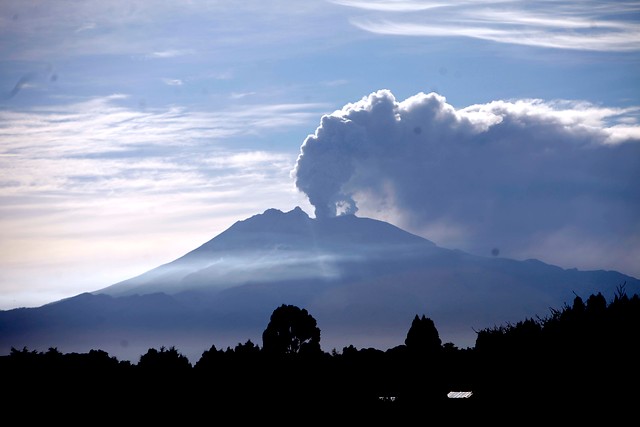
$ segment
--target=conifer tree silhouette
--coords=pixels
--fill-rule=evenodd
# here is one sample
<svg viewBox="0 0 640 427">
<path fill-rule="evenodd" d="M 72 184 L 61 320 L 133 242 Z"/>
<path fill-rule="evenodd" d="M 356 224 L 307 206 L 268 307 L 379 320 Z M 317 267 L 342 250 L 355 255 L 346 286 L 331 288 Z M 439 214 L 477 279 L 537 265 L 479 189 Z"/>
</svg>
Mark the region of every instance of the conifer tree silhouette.
<svg viewBox="0 0 640 427">
<path fill-rule="evenodd" d="M 413 320 L 405 340 L 405 344 L 409 350 L 422 353 L 429 352 L 437 352 L 441 349 L 442 343 L 438 332 L 432 319 L 428 318 L 423 315 L 420 318 L 417 314 Z"/>
</svg>

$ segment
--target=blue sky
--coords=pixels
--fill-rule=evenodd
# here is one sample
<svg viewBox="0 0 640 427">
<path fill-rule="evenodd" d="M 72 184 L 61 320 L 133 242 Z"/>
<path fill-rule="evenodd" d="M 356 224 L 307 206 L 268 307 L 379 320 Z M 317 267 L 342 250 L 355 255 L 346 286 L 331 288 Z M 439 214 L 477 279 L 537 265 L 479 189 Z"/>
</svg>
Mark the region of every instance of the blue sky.
<svg viewBox="0 0 640 427">
<path fill-rule="evenodd" d="M 516 259 L 536 258 L 565 268 L 612 269 L 640 277 L 639 171 L 640 167 L 640 3 L 631 1 L 393 1 L 309 0 L 294 3 L 277 0 L 233 2 L 209 1 L 3 1 L 0 7 L 0 309 L 38 305 L 110 285 L 177 258 L 241 220 L 272 207 L 287 211 L 298 205 L 314 216 L 308 194 L 361 215 L 386 220 L 444 246 L 490 256 L 493 249 Z M 420 133 L 418 142 L 400 136 Z M 317 176 L 330 176 L 331 188 Z"/>
</svg>

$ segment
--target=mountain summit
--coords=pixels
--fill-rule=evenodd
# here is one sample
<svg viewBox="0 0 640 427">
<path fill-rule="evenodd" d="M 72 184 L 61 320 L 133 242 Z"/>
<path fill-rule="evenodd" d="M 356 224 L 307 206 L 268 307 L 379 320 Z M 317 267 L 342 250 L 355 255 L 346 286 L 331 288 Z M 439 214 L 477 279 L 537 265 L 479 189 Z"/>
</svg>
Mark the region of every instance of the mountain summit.
<svg viewBox="0 0 640 427">
<path fill-rule="evenodd" d="M 237 222 L 220 234 L 182 257 L 135 277 L 102 289 L 35 308 L 0 311 L 0 350 L 8 353 L 12 347 L 39 349 L 54 347 L 67 352 L 99 348 L 121 358 L 135 360 L 149 348 L 174 345 L 195 362 L 209 346 L 234 346 L 249 339 L 258 344 L 273 310 L 284 303 L 304 308 L 316 319 L 322 332 L 321 346 L 327 351 L 350 345 L 386 349 L 402 344 L 414 315 L 426 315 L 434 321 L 442 340 L 464 348 L 475 346 L 476 331 L 549 313 L 549 308 L 559 308 L 572 301 L 576 294 L 583 297 L 600 292 L 610 299 L 623 284 L 629 294 L 640 292 L 640 280 L 617 272 L 565 269 L 535 260 L 521 261 L 497 257 L 488 258 L 440 247 L 428 240 L 381 221 L 350 215 L 315 220 L 297 207 L 289 212 L 272 209 Z"/>
<path fill-rule="evenodd" d="M 310 218 L 299 206 L 288 212 L 272 209 L 268 209 L 262 213 L 237 222 L 225 231 L 196 249 L 177 259 L 138 276 L 94 292 L 117 296 L 162 292 L 170 294 L 196 290 L 212 292 L 248 283 L 281 280 L 303 280 L 317 278 L 331 278 L 349 272 L 340 270 L 342 266 L 351 261 L 380 259 L 384 260 L 411 257 L 437 249 L 433 243 L 382 221 L 348 215 L 322 220 Z"/>
</svg>

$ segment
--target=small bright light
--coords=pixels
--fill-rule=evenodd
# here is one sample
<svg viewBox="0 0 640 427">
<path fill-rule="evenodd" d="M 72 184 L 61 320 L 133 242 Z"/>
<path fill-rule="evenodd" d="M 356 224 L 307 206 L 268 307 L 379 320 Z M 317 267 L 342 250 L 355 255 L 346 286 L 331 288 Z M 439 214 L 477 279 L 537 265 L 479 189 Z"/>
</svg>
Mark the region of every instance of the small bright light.
<svg viewBox="0 0 640 427">
<path fill-rule="evenodd" d="M 471 391 L 452 391 L 448 393 L 447 397 L 450 398 L 469 398 L 474 393 Z"/>
</svg>

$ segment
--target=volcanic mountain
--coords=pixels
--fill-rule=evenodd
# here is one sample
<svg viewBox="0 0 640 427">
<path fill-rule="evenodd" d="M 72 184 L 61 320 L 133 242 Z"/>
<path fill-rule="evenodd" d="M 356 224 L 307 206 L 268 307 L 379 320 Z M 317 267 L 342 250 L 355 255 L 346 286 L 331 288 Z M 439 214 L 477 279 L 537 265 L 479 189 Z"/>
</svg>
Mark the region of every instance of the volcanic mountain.
<svg viewBox="0 0 640 427">
<path fill-rule="evenodd" d="M 359 348 L 372 347 L 384 350 L 402 344 L 414 316 L 423 314 L 434 320 L 443 342 L 450 342 L 462 348 L 474 346 L 477 330 L 550 314 L 550 308 L 559 309 L 578 295 L 584 298 L 599 292 L 609 299 L 623 286 L 628 294 L 639 293 L 640 280 L 614 271 L 584 271 L 565 269 L 535 260 L 517 260 L 495 257 L 483 257 L 440 247 L 428 240 L 381 221 L 349 215 L 321 219 L 311 218 L 297 206 L 288 212 L 272 209 L 238 222 L 206 243 L 181 257 L 138 276 L 96 291 L 37 307 L 0 311 L 0 351 L 7 354 L 12 347 L 44 350 L 53 346 L 64 352 L 102 349 L 119 358 L 135 361 L 151 347 L 174 346 L 195 363 L 211 345 L 222 348 L 250 340 L 261 346 L 261 335 L 274 309 L 283 304 L 292 304 L 305 309 L 316 319 L 321 330 L 321 346 L 328 351 L 352 344 Z"/>
</svg>

